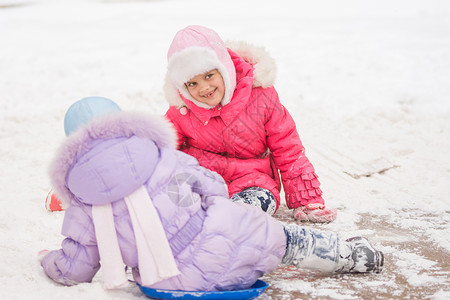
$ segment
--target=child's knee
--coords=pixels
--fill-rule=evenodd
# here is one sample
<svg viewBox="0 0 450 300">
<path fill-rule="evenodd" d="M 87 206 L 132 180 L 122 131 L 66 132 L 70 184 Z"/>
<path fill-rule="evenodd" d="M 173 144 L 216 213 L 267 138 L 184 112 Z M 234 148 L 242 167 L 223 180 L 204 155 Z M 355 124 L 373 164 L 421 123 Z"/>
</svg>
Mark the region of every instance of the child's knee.
<svg viewBox="0 0 450 300">
<path fill-rule="evenodd" d="M 261 208 L 265 212 L 271 215 L 273 215 L 276 209 L 276 201 L 274 196 L 269 190 L 259 187 L 250 187 L 238 193 L 235 193 L 231 198 L 232 202 L 237 202 L 244 203 Z"/>
</svg>

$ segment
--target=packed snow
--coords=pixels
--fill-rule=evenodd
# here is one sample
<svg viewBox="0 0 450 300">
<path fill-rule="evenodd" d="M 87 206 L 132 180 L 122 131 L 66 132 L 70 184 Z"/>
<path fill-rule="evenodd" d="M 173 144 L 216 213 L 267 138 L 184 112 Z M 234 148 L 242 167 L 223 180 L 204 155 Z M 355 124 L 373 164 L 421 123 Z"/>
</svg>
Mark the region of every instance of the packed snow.
<svg viewBox="0 0 450 300">
<path fill-rule="evenodd" d="M 66 288 L 49 280 L 40 267 L 37 253 L 41 250 L 59 248 L 62 238 L 60 231 L 65 212 L 48 212 L 43 203 L 50 186 L 46 168 L 64 137 L 63 119 L 66 109 L 75 101 L 87 96 L 105 96 L 115 101 L 125 110 L 136 110 L 163 115 L 168 107 L 162 92 L 167 50 L 175 32 L 188 25 L 197 24 L 213 28 L 225 40 L 243 40 L 265 48 L 278 64 L 276 86 L 282 102 L 294 117 L 301 138 L 320 178 L 327 206 L 339 209 L 337 221 L 326 225 L 306 224 L 322 229 L 340 231 L 344 238 L 359 235 L 367 236 L 386 255 L 386 267 L 383 273 L 366 275 L 333 275 L 299 271 L 292 267 L 277 270 L 264 278 L 271 285 L 260 299 L 302 299 L 413 298 L 450 299 L 450 2 L 443 0 L 315 0 L 245 0 L 193 0 L 105 1 L 0 0 L 0 231 L 0 299 L 147 299 L 134 284 L 122 290 L 104 291 L 100 272 L 91 283 Z M 275 216 L 283 221 L 295 222 L 285 206 Z"/>
</svg>

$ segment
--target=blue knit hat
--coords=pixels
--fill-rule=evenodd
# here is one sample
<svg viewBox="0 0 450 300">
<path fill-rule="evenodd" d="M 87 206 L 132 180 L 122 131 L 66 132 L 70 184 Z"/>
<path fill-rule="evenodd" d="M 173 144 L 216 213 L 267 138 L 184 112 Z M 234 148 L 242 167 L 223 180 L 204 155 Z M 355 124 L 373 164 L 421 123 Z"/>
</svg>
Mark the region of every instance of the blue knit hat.
<svg viewBox="0 0 450 300">
<path fill-rule="evenodd" d="M 116 103 L 111 100 L 107 98 L 101 97 L 86 97 L 72 104 L 67 111 L 65 115 L 64 122 L 64 128 L 66 136 L 70 134 L 75 131 L 83 125 L 86 124 L 93 119 L 104 115 L 119 112 L 122 110 Z"/>
</svg>

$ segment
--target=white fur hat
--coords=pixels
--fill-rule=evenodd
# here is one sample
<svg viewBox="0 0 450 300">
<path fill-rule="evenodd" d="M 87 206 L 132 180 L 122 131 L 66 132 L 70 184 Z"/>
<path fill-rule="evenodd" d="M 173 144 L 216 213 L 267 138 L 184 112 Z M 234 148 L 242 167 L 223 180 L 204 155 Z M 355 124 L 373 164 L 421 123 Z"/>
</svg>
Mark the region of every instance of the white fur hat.
<svg viewBox="0 0 450 300">
<path fill-rule="evenodd" d="M 232 60 L 224 43 L 217 33 L 210 29 L 200 26 L 188 26 L 177 33 L 174 38 L 168 52 L 168 64 L 167 79 L 173 86 L 184 98 L 188 99 L 197 105 L 204 108 L 210 109 L 212 107 L 204 103 L 199 102 L 192 97 L 184 84 L 197 75 L 216 69 L 220 72 L 224 81 L 225 89 L 224 97 L 221 102 L 222 105 L 226 105 L 231 101 L 236 85 L 236 71 Z"/>
</svg>

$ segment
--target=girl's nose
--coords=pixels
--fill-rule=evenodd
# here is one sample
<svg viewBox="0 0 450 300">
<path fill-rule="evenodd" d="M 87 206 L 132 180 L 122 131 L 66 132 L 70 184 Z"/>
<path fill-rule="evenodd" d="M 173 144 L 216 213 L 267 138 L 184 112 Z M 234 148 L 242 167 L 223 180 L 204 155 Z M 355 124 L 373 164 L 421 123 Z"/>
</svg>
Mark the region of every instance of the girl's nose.
<svg viewBox="0 0 450 300">
<path fill-rule="evenodd" d="M 208 90 L 209 88 L 209 83 L 207 82 L 204 82 L 200 83 L 200 92 L 203 92 Z"/>
</svg>

